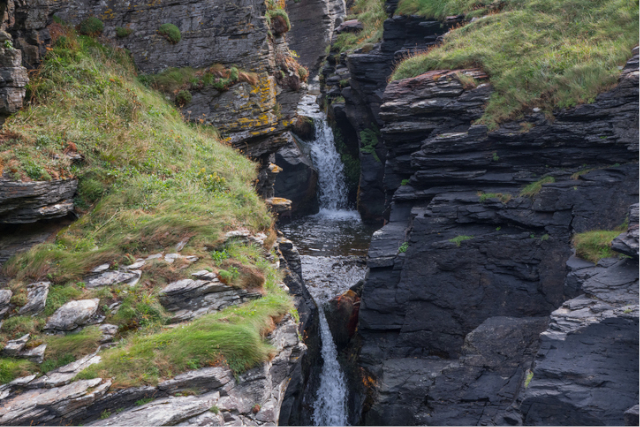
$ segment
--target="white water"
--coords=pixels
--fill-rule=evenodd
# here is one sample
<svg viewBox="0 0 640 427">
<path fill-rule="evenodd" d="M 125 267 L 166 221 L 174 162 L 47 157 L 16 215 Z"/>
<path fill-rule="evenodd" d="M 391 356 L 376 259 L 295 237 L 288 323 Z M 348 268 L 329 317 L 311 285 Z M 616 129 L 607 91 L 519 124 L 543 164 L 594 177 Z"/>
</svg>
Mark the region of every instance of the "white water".
<svg viewBox="0 0 640 427">
<path fill-rule="evenodd" d="M 346 397 L 348 392 L 344 375 L 337 359 L 337 351 L 323 310 L 319 306 L 320 329 L 322 344 L 321 354 L 324 362 L 320 378 L 320 385 L 317 392 L 317 398 L 314 404 L 313 423 L 317 426 L 347 426 L 347 401 Z"/>
<path fill-rule="evenodd" d="M 304 97 L 299 105 L 299 113 L 314 120 L 316 131 L 316 139 L 310 143 L 312 161 L 318 171 L 318 187 L 320 212 L 313 217 L 325 222 L 361 222 L 359 212 L 352 210 L 348 210 L 348 192 L 344 172 L 344 167 L 339 154 L 336 150 L 333 133 L 326 120 L 326 116 L 319 108 L 316 102 L 316 96 L 309 94 Z M 337 358 L 337 350 L 322 307 L 325 299 L 314 296 L 319 309 L 321 343 L 322 341 L 321 353 L 323 364 L 320 376 L 320 384 L 313 407 L 313 423 L 317 426 L 347 426 L 347 403 L 348 391 L 345 378 Z"/>
</svg>

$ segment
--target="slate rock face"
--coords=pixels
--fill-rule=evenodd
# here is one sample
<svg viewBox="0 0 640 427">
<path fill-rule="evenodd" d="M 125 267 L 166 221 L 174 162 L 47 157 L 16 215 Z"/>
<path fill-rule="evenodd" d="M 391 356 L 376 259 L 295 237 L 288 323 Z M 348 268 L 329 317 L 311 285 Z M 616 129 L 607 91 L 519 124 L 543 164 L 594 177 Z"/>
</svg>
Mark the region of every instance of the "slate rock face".
<svg viewBox="0 0 640 427">
<path fill-rule="evenodd" d="M 613 240 L 612 244 L 612 248 L 616 251 L 632 257 L 638 258 L 639 252 L 639 245 L 638 241 L 639 235 L 639 204 L 637 203 L 629 207 L 629 226 L 627 231 Z"/>
<path fill-rule="evenodd" d="M 50 282 L 45 281 L 43 282 L 37 282 L 27 286 L 27 303 L 19 309 L 19 315 L 33 315 L 43 311 L 45 306 L 47 297 L 49 290 Z"/>
<path fill-rule="evenodd" d="M 368 259 L 370 270 L 363 291 L 357 331 L 361 340 L 360 364 L 377 380 L 371 404 L 364 411 L 366 424 L 391 424 L 396 416 L 405 424 L 547 423 L 623 423 L 623 414 L 637 399 L 637 286 L 637 270 L 629 267 L 635 260 L 601 262 L 598 266 L 572 258 L 572 233 L 619 227 L 638 198 L 638 133 L 638 77 L 636 49 L 615 88 L 598 96 L 594 103 L 556 112 L 553 122 L 535 112 L 518 122 L 505 123 L 495 132 L 471 123 L 482 115 L 482 107 L 493 90 L 480 70 L 433 71 L 411 79 L 391 82 L 385 90 L 378 116 L 385 123 L 380 132 L 388 153 L 384 174 L 390 221 L 373 236 Z M 458 395 L 458 383 L 467 391 L 477 390 L 465 377 L 474 364 L 468 349 L 471 338 L 490 318 L 543 319 L 553 313 L 548 334 L 564 323 L 581 325 L 581 315 L 562 317 L 557 307 L 583 294 L 604 301 L 582 313 L 596 323 L 586 323 L 557 343 L 549 336 L 530 342 L 525 359 L 517 352 L 505 355 L 502 365 L 518 366 L 518 373 L 479 377 L 478 394 Z M 598 402 L 574 403 L 598 385 L 590 380 L 580 385 L 590 367 L 601 370 L 600 382 L 603 393 L 623 396 L 619 404 L 606 411 L 607 397 Z M 553 362 L 571 358 L 574 350 L 581 352 L 582 363 L 575 372 L 565 366 L 551 374 Z M 617 374 L 605 369 L 598 357 L 610 345 Z M 438 377 L 399 385 L 400 380 L 422 370 Z M 521 197 L 523 187 L 547 176 L 538 193 Z M 457 72 L 476 78 L 475 88 L 461 84 Z M 533 369 L 534 379 L 524 395 L 525 369 Z M 629 377 L 609 389 L 607 377 L 617 381 L 621 371 Z M 580 347 L 578 335 L 591 343 L 593 351 Z M 505 339 L 487 340 L 497 351 Z M 624 233 L 622 238 L 633 248 L 633 234 Z M 534 368 L 531 364 L 538 344 L 541 349 Z M 558 409 L 556 413 L 544 412 L 545 405 Z M 631 212 L 630 231 L 636 225 Z M 502 377 L 515 381 L 508 387 Z M 398 250 L 406 241 L 406 253 Z"/>
<path fill-rule="evenodd" d="M 5 176 L 0 178 L 0 223 L 18 224 L 25 223 L 33 223 L 39 220 L 64 217 L 73 210 L 73 197 L 77 188 L 77 180 L 60 180 L 25 182 L 17 182 L 9 179 Z"/>
</svg>

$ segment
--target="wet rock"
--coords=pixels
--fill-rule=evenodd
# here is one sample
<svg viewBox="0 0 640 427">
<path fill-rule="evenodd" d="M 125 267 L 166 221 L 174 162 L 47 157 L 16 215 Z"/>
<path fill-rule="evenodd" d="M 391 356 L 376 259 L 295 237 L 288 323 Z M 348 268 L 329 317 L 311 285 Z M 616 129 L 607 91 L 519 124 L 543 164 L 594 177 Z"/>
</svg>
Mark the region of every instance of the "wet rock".
<svg viewBox="0 0 640 427">
<path fill-rule="evenodd" d="M 18 224 L 23 223 L 32 223 L 39 220 L 63 217 L 73 210 L 73 196 L 77 187 L 77 180 L 60 180 L 25 182 L 19 182 L 0 177 L 0 223 Z"/>
<path fill-rule="evenodd" d="M 34 315 L 44 310 L 48 293 L 49 291 L 50 282 L 45 281 L 43 282 L 37 282 L 27 286 L 28 295 L 27 296 L 27 303 L 17 312 L 21 315 Z"/>
<path fill-rule="evenodd" d="M 612 249 L 619 252 L 632 257 L 638 258 L 639 250 L 638 238 L 639 232 L 639 205 L 636 203 L 629 208 L 629 225 L 628 230 L 613 240 L 611 245 Z"/>
<path fill-rule="evenodd" d="M 11 340 L 7 341 L 7 342 L 2 350 L 2 355 L 9 357 L 17 357 L 18 355 L 23 349 L 29 340 L 30 334 L 27 334 L 15 340 Z"/>
<path fill-rule="evenodd" d="M 288 144 L 279 150 L 276 154 L 276 164 L 283 169 L 277 176 L 274 188 L 274 193 L 277 197 L 291 200 L 291 215 L 301 215 L 317 213 L 319 208 L 316 193 L 317 187 L 318 173 L 309 157 L 293 139 Z"/>
<path fill-rule="evenodd" d="M 71 331 L 85 325 L 95 323 L 94 316 L 98 308 L 100 300 L 98 298 L 87 300 L 77 300 L 66 303 L 57 310 L 48 320 L 45 326 L 45 330 L 58 331 Z"/>
</svg>

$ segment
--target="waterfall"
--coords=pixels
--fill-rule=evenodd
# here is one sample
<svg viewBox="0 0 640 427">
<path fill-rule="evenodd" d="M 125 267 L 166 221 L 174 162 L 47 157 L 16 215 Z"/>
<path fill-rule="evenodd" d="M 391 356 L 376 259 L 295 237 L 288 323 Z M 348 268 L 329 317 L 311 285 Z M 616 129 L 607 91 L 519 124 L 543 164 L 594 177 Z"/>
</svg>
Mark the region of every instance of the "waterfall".
<svg viewBox="0 0 640 427">
<path fill-rule="evenodd" d="M 344 174 L 344 167 L 339 154 L 336 149 L 332 130 L 329 126 L 323 113 L 320 113 L 322 117 L 313 118 L 316 130 L 316 139 L 310 144 L 311 150 L 311 157 L 318 171 L 318 180 L 319 202 L 320 208 L 326 211 L 337 211 L 346 209 L 348 201 L 348 192 Z"/>
<path fill-rule="evenodd" d="M 317 397 L 314 403 L 313 423 L 317 426 L 347 426 L 347 404 L 346 400 L 348 392 L 344 375 L 337 359 L 337 350 L 323 310 L 319 305 L 320 330 L 322 343 L 321 353 L 323 360 L 323 364 L 320 379 L 320 385 L 317 392 Z"/>
</svg>

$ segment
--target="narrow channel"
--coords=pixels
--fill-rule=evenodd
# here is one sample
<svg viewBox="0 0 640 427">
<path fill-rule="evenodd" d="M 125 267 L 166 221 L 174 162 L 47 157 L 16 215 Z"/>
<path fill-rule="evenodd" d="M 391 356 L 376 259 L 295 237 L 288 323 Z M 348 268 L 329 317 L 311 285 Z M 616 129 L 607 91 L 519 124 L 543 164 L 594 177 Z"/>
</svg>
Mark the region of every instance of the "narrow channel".
<svg viewBox="0 0 640 427">
<path fill-rule="evenodd" d="M 301 218 L 281 226 L 282 232 L 297 245 L 301 254 L 302 272 L 307 286 L 319 309 L 322 365 L 318 390 L 313 405 L 313 424 L 320 426 L 335 426 L 348 425 L 348 389 L 344 372 L 339 363 L 337 350 L 323 308 L 324 304 L 332 298 L 343 293 L 365 277 L 366 271 L 364 259 L 374 230 L 362 223 L 359 213 L 348 205 L 348 193 L 344 173 L 344 166 L 336 149 L 331 128 L 328 124 L 325 115 L 319 108 L 314 94 L 307 94 L 299 105 L 299 113 L 314 120 L 316 136 L 309 146 L 314 165 L 318 171 L 318 185 L 319 213 Z"/>
</svg>

